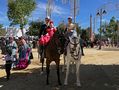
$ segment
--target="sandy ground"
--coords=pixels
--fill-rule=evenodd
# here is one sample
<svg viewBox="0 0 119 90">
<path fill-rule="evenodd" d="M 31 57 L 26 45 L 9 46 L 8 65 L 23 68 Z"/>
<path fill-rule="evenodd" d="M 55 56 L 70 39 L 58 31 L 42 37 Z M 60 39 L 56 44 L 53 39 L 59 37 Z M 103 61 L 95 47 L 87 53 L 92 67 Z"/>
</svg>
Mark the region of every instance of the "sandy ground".
<svg viewBox="0 0 119 90">
<path fill-rule="evenodd" d="M 75 84 L 76 79 L 75 74 L 75 73 L 70 72 L 69 78 L 69 82 L 68 86 L 64 86 L 63 84 L 65 76 L 65 73 L 60 72 L 61 76 L 62 85 L 58 87 L 57 78 L 54 62 L 53 64 L 52 62 L 50 76 L 49 82 L 50 80 L 50 85 L 46 85 L 46 73 L 42 74 L 42 75 L 40 74 L 41 70 L 41 65 L 39 62 L 37 53 L 35 49 L 33 51 L 34 59 L 33 59 L 31 64 L 29 65 L 27 69 L 23 70 L 12 70 L 12 72 L 11 77 L 9 81 L 6 81 L 4 68 L 3 63 L 4 63 L 0 58 L 0 90 L 119 90 L 119 50 L 107 49 L 102 50 L 90 49 L 85 49 L 85 56 L 83 56 L 81 60 L 82 62 L 80 69 L 80 78 L 82 86 L 83 87 L 77 87 Z M 59 68 L 62 68 L 63 61 L 61 58 L 61 67 Z"/>
</svg>

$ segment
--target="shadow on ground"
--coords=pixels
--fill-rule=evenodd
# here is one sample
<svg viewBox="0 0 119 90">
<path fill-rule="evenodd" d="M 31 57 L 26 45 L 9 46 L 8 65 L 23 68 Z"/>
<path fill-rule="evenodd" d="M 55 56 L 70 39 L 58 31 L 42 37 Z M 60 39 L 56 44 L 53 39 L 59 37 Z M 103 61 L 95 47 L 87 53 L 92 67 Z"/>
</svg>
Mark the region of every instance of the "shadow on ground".
<svg viewBox="0 0 119 90">
<path fill-rule="evenodd" d="M 103 48 L 102 51 L 119 51 L 119 48 Z"/>
<path fill-rule="evenodd" d="M 56 69 L 55 71 L 55 66 L 51 66 L 50 79 L 50 85 L 46 85 L 46 73 L 45 73 L 41 75 L 40 72 L 41 69 L 39 68 L 35 69 L 28 69 L 24 70 L 29 72 L 25 73 L 21 72 L 17 73 L 13 73 L 11 76 L 11 78 L 8 82 L 4 77 L 2 78 L 0 78 L 0 86 L 1 86 L 0 90 L 119 90 L 116 88 L 119 88 L 119 66 L 117 65 L 81 65 L 80 72 L 80 76 L 82 87 L 78 87 L 74 84 L 76 79 L 75 74 L 74 74 L 70 72 L 69 79 L 69 85 L 67 86 L 63 86 L 65 85 L 58 86 L 57 80 Z M 61 79 L 63 85 L 65 75 L 66 74 L 61 72 Z"/>
</svg>

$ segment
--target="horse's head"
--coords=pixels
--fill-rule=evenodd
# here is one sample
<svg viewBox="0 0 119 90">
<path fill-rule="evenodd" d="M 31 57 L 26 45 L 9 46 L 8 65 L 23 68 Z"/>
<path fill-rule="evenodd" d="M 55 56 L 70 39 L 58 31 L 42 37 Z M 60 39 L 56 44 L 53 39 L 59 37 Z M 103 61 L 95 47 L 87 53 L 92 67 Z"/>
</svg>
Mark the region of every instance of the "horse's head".
<svg viewBox="0 0 119 90">
<path fill-rule="evenodd" d="M 70 40 L 69 44 L 72 54 L 75 50 L 79 49 L 80 45 L 79 42 L 80 44 L 80 36 L 77 35 L 77 32 L 75 32 L 72 34 L 73 35 L 69 37 L 69 42 Z"/>
</svg>

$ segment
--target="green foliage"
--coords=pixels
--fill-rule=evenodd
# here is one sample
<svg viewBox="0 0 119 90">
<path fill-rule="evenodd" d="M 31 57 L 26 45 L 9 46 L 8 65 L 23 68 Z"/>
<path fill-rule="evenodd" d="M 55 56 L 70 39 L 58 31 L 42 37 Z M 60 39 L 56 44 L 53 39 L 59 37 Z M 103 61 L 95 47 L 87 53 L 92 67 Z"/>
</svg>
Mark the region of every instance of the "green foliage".
<svg viewBox="0 0 119 90">
<path fill-rule="evenodd" d="M 24 25 L 26 25 L 28 21 L 28 18 L 32 12 L 36 7 L 36 2 L 33 0 L 8 0 L 8 10 L 7 14 L 9 19 L 11 22 L 10 26 L 11 25 L 15 25 L 19 24 L 21 29 L 23 29 Z"/>
<path fill-rule="evenodd" d="M 116 27 L 117 23 L 115 17 L 112 17 L 109 23 L 109 29 L 113 30 L 112 31 L 113 33 L 116 29 Z"/>
<path fill-rule="evenodd" d="M 114 37 L 114 35 L 118 28 L 117 22 L 115 18 L 116 17 L 112 17 L 110 20 L 109 24 L 106 24 L 105 27 L 106 31 L 104 32 L 103 32 L 105 36 L 109 37 L 110 38 Z"/>
<path fill-rule="evenodd" d="M 109 38 L 113 40 L 113 42 L 115 42 L 118 36 L 117 33 L 118 27 L 118 23 L 115 17 L 113 17 L 111 18 L 109 23 L 103 23 L 102 28 L 103 37 L 102 35 L 103 39 L 105 36 L 105 38 Z"/>
<path fill-rule="evenodd" d="M 0 36 L 5 36 L 6 32 L 5 29 L 4 29 L 2 24 L 0 24 Z"/>
<path fill-rule="evenodd" d="M 65 30 L 66 26 L 64 22 L 63 22 L 58 25 L 58 29 L 63 30 Z"/>
<path fill-rule="evenodd" d="M 101 39 L 100 38 L 100 34 L 95 34 L 95 40 Z"/>
<path fill-rule="evenodd" d="M 57 26 L 57 29 L 64 33 L 64 32 L 66 28 L 66 24 L 63 22 L 61 23 Z"/>
<path fill-rule="evenodd" d="M 0 30 L 3 26 L 3 24 L 0 24 Z"/>
<path fill-rule="evenodd" d="M 33 21 L 28 25 L 30 25 L 29 30 L 27 33 L 29 35 L 34 36 L 38 36 L 41 29 L 41 26 L 45 23 L 42 21 Z"/>
<path fill-rule="evenodd" d="M 78 24 L 77 22 L 76 27 L 76 29 L 78 34 L 81 34 L 81 28 Z"/>
<path fill-rule="evenodd" d="M 90 27 L 89 27 L 85 29 L 82 29 L 81 32 L 81 37 L 85 40 L 89 40 L 90 38 L 89 39 L 90 35 Z"/>
<path fill-rule="evenodd" d="M 57 28 L 59 29 L 57 30 L 65 31 L 66 27 L 66 24 L 63 22 L 59 24 Z M 80 33 L 81 35 L 81 27 L 77 24 L 79 23 L 74 24 L 76 25 L 76 30 L 79 36 Z"/>
</svg>

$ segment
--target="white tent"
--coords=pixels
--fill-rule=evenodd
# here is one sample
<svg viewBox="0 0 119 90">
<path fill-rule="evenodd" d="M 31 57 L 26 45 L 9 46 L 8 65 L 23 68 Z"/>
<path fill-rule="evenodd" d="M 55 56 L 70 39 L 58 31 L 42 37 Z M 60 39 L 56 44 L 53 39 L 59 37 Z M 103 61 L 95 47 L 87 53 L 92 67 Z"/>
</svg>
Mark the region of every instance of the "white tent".
<svg viewBox="0 0 119 90">
<path fill-rule="evenodd" d="M 8 27 L 10 28 L 6 28 L 7 33 L 6 36 L 9 37 L 9 36 L 20 37 L 22 36 L 22 33 L 20 29 L 18 28 L 12 27 Z M 23 30 L 25 36 L 26 31 L 25 27 Z"/>
</svg>

